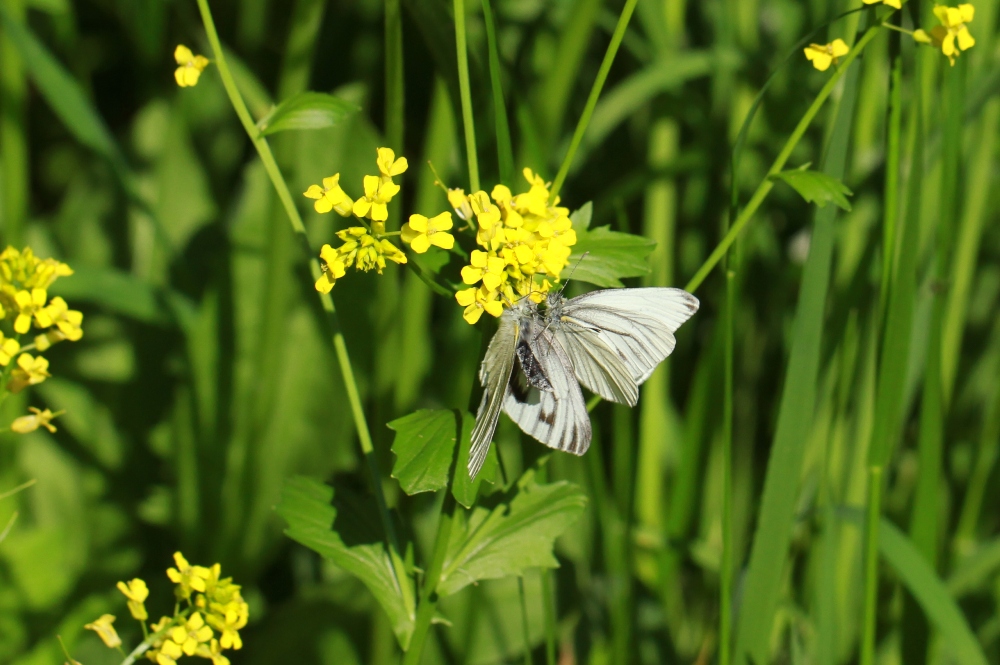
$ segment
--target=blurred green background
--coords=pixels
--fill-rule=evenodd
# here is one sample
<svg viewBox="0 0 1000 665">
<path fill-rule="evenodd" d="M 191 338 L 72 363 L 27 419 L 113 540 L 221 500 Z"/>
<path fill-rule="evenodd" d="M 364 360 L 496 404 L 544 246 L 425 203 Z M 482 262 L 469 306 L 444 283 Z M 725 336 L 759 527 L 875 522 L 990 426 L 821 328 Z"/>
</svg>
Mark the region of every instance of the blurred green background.
<svg viewBox="0 0 1000 665">
<path fill-rule="evenodd" d="M 109 611 L 126 639 L 140 641 L 114 583 L 139 576 L 151 585 L 150 613 L 171 612 L 167 567 L 178 548 L 194 563 L 221 565 L 243 587 L 252 618 L 233 663 L 392 663 L 399 656 L 389 623 L 362 584 L 286 538 L 274 509 L 284 481 L 299 473 L 336 483 L 339 501 L 368 506 L 371 498 L 344 390 L 305 262 L 276 196 L 211 66 L 191 90 L 175 86 L 172 54 L 176 43 L 210 55 L 194 0 L 4 0 L 0 35 L 2 240 L 66 262 L 77 272 L 52 290 L 85 313 L 83 341 L 51 350 L 53 379 L 3 404 L 3 423 L 32 406 L 67 409 L 56 434 L 0 435 L 0 492 L 33 478 L 38 484 L 0 503 L 0 523 L 19 510 L 19 519 L 0 547 L 0 662 L 21 665 L 63 662 L 57 633 L 83 665 L 120 662 L 82 625 Z M 913 538 L 951 595 L 989 662 L 1000 662 L 1000 317 L 1000 203 L 997 186 L 1000 73 L 996 0 L 977 0 L 973 48 L 951 69 L 940 53 L 903 43 L 901 182 L 887 190 L 886 159 L 890 58 L 901 43 L 882 30 L 850 76 L 853 128 L 837 138 L 854 209 L 836 218 L 832 269 L 812 380 L 789 384 L 788 354 L 801 330 L 793 323 L 816 208 L 779 184 L 737 245 L 733 475 L 736 606 L 747 608 L 742 586 L 783 393 L 815 390 L 815 405 L 793 426 L 798 462 L 779 472 L 793 481 L 790 558 L 768 562 L 781 573 L 776 620 L 765 640 L 775 663 L 850 663 L 857 658 L 862 590 L 861 531 L 833 507 L 864 505 L 877 385 L 888 380 L 878 362 L 898 341 L 885 338 L 884 207 L 904 202 L 899 224 L 912 229 L 910 319 L 905 319 L 899 415 L 887 417 L 891 454 L 883 500 L 885 516 Z M 582 484 L 591 500 L 588 511 L 556 548 L 559 663 L 712 663 L 717 649 L 721 528 L 725 280 L 716 272 L 698 292 L 702 310 L 679 332 L 677 352 L 649 382 L 636 410 L 602 404 L 594 413 L 595 445 L 584 459 L 554 454 L 549 475 Z M 731 145 L 759 89 L 801 38 L 855 4 L 832 0 L 641 0 L 561 197 L 572 210 L 593 200 L 594 222 L 655 239 L 649 275 L 629 285 L 684 285 L 721 238 L 728 211 Z M 380 145 L 401 144 L 410 164 L 394 215 L 436 214 L 448 206 L 426 162 L 452 187 L 466 187 L 451 3 L 444 0 L 403 1 L 404 125 L 386 126 L 385 12 L 381 0 L 214 0 L 210 5 L 254 118 L 299 90 L 333 92 L 362 108 L 335 128 L 278 134 L 271 142 L 293 194 L 334 173 L 355 197 Z M 352 272 L 332 291 L 368 414 L 387 494 L 404 532 L 428 553 L 436 508 L 434 496 L 405 497 L 391 478 L 390 421 L 419 407 L 465 407 L 479 360 L 479 337 L 455 303 L 433 294 L 409 271 L 391 265 L 382 276 Z M 621 10 L 619 0 L 494 0 L 499 51 L 517 166 L 555 176 Z M 523 663 L 522 605 L 515 579 L 472 586 L 441 605 L 451 627 L 436 626 L 424 663 Z M 748 136 L 737 180 L 744 202 L 826 79 L 797 54 L 774 78 Z M 901 588 L 898 569 L 884 565 L 879 590 L 879 655 L 887 663 L 956 662 Z M 472 91 L 484 189 L 499 181 L 482 5 L 471 0 L 468 19 Z M 503 418 L 497 439 L 512 478 L 545 451 Z M 790 158 L 789 166 L 822 162 L 840 87 Z M 16 26 L 27 27 L 67 76 L 40 85 L 24 63 Z M 525 578 L 528 636 L 536 663 L 545 662 L 540 577 Z M 341 219 L 318 215 L 300 198 L 313 245 L 331 241 Z M 859 13 L 831 26 L 828 37 L 853 37 Z M 925 395 L 930 364 L 944 396 Z M 918 97 L 923 105 L 922 125 L 911 118 Z"/>
</svg>

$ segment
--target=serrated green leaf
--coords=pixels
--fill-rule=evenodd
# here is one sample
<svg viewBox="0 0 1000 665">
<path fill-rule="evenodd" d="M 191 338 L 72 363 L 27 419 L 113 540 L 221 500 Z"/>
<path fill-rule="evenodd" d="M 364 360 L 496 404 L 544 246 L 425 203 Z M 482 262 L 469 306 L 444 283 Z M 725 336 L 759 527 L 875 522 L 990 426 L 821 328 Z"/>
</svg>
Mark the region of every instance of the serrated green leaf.
<svg viewBox="0 0 1000 665">
<path fill-rule="evenodd" d="M 606 225 L 592 230 L 577 230 L 577 242 L 574 246 L 565 275 L 573 279 L 604 287 L 622 287 L 621 278 L 644 276 L 650 272 L 647 260 L 655 245 L 654 241 L 632 234 L 611 231 Z"/>
<path fill-rule="evenodd" d="M 285 533 L 291 538 L 315 551 L 358 579 L 367 587 L 388 615 L 399 644 L 406 649 L 414 628 L 415 608 L 405 602 L 400 584 L 410 585 L 408 597 L 414 597 L 412 578 L 398 580 L 393 573 L 394 567 L 382 542 L 347 547 L 333 527 L 338 512 L 332 504 L 334 491 L 332 487 L 310 478 L 296 477 L 286 482 L 282 490 L 282 498 L 276 509 L 289 525 Z"/>
<path fill-rule="evenodd" d="M 410 495 L 422 492 L 435 491 L 446 487 L 459 426 L 458 417 L 454 411 L 441 409 L 437 410 L 423 409 L 388 423 L 388 427 L 396 432 L 391 450 L 397 456 L 391 475 L 398 480 L 403 491 Z"/>
<path fill-rule="evenodd" d="M 475 417 L 465 412 L 462 422 L 462 434 L 454 476 L 452 491 L 454 497 L 463 507 L 470 508 L 474 504 L 482 481 L 494 483 L 498 466 L 496 447 L 491 446 L 480 470 L 475 479 L 469 479 L 468 466 L 469 456 L 471 449 L 471 434 L 475 424 Z"/>
<path fill-rule="evenodd" d="M 785 171 L 772 175 L 772 179 L 780 180 L 786 183 L 796 190 L 807 202 L 813 202 L 822 209 L 830 201 L 847 212 L 851 210 L 851 205 L 845 195 L 849 196 L 853 194 L 840 180 L 822 172 L 802 168 Z"/>
<path fill-rule="evenodd" d="M 592 202 L 588 201 L 575 211 L 570 214 L 570 218 L 572 223 L 573 228 L 578 234 L 589 229 L 592 218 L 593 206 Z"/>
<path fill-rule="evenodd" d="M 295 95 L 279 104 L 275 109 L 258 123 L 263 135 L 268 135 L 283 131 L 317 129 L 334 126 L 349 115 L 359 110 L 357 105 L 329 94 L 314 92 L 306 92 Z"/>
<path fill-rule="evenodd" d="M 540 486 L 536 483 L 534 470 L 528 470 L 501 503 L 492 509 L 478 505 L 469 512 L 458 511 L 448 547 L 448 551 L 437 588 L 439 594 L 448 595 L 480 580 L 520 575 L 528 568 L 558 568 L 553 552 L 554 540 L 568 529 L 584 510 L 588 499 L 580 488 L 565 481 Z"/>
</svg>

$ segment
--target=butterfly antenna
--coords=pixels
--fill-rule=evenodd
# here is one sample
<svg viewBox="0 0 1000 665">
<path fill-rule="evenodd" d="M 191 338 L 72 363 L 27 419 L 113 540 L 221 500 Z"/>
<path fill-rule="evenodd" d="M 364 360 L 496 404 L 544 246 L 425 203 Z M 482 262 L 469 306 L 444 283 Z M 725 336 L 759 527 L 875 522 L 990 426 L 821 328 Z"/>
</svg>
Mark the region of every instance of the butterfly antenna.
<svg viewBox="0 0 1000 665">
<path fill-rule="evenodd" d="M 561 294 L 567 286 L 575 271 L 579 266 L 582 261 L 588 256 L 589 252 L 590 251 L 586 251 L 580 256 L 576 262 L 560 288 L 557 293 Z"/>
</svg>

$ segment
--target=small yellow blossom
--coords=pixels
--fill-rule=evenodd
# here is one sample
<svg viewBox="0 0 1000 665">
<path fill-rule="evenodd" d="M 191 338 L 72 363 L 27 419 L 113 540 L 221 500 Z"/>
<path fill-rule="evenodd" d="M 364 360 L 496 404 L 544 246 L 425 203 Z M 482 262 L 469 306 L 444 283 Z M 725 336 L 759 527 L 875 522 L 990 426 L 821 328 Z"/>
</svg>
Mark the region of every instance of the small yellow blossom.
<svg viewBox="0 0 1000 665">
<path fill-rule="evenodd" d="M 195 654 L 200 644 L 207 643 L 213 636 L 212 628 L 205 624 L 204 618 L 200 612 L 193 612 L 184 624 L 176 626 L 168 632 L 170 639 L 175 643 L 180 646 L 185 655 L 191 656 Z"/>
<path fill-rule="evenodd" d="M 197 84 L 200 76 L 209 63 L 208 59 L 201 55 L 196 55 L 187 47 L 183 45 L 178 45 L 175 50 L 174 54 L 175 60 L 179 66 L 175 71 L 175 80 L 180 87 L 191 87 Z"/>
<path fill-rule="evenodd" d="M 845 55 L 849 52 L 849 48 L 843 40 L 838 38 L 832 42 L 824 45 L 816 44 L 811 44 L 804 49 L 805 56 L 810 60 L 815 68 L 820 71 L 825 71 L 829 68 L 831 64 L 837 64 L 839 58 Z"/>
<path fill-rule="evenodd" d="M 933 10 L 941 25 L 936 26 L 931 30 L 929 35 L 921 30 L 914 31 L 914 39 L 919 42 L 930 43 L 940 48 L 943 54 L 949 58 L 950 64 L 954 66 L 956 58 L 964 51 L 974 47 L 975 41 L 966 25 L 973 21 L 975 10 L 972 4 L 962 4 L 957 7 L 950 7 L 942 5 L 936 5 Z"/>
<path fill-rule="evenodd" d="M 384 226 L 373 222 L 373 236 L 365 227 L 351 227 L 336 233 L 345 243 L 339 249 L 340 256 L 345 266 L 355 265 L 358 270 L 369 271 L 375 268 L 380 275 L 386 264 L 386 259 L 402 264 L 407 262 L 406 255 L 387 239 L 380 239 L 375 236 L 384 231 Z"/>
<path fill-rule="evenodd" d="M 248 605 L 240 598 L 224 605 L 218 604 L 212 604 L 212 612 L 209 616 L 209 621 L 220 633 L 219 643 L 222 649 L 232 648 L 238 650 L 242 648 L 242 640 L 238 631 L 244 627 L 248 620 Z"/>
<path fill-rule="evenodd" d="M 20 343 L 15 339 L 5 337 L 1 331 L 0 334 L 0 366 L 6 367 L 11 361 L 20 349 Z"/>
<path fill-rule="evenodd" d="M 125 582 L 118 582 L 117 587 L 126 597 L 128 601 L 127 605 L 133 618 L 142 621 L 148 620 L 148 614 L 144 602 L 149 594 L 146 583 L 141 578 L 135 578 L 126 584 Z"/>
<path fill-rule="evenodd" d="M 345 275 L 346 269 L 345 263 L 341 257 L 340 253 L 328 244 L 324 244 L 321 250 L 320 256 L 322 261 L 323 273 L 320 278 L 316 281 L 315 286 L 316 290 L 322 293 L 329 293 L 335 284 L 336 280 Z"/>
<path fill-rule="evenodd" d="M 318 213 L 324 214 L 333 210 L 342 216 L 346 217 L 351 215 L 354 202 L 344 191 L 339 184 L 340 173 L 323 179 L 322 185 L 311 185 L 304 194 L 307 198 L 315 199 L 314 208 Z"/>
<path fill-rule="evenodd" d="M 465 221 L 470 220 L 474 214 L 470 202 L 463 189 L 458 188 L 447 190 L 447 196 L 449 203 L 455 211 L 459 218 Z"/>
<path fill-rule="evenodd" d="M 46 328 L 55 325 L 61 334 L 63 339 L 67 339 L 71 341 L 77 341 L 83 337 L 82 326 L 83 314 L 78 311 L 69 309 L 67 304 L 63 298 L 57 296 L 51 299 L 48 305 L 35 313 L 35 318 L 39 327 Z"/>
<path fill-rule="evenodd" d="M 17 394 L 27 386 L 41 384 L 45 379 L 51 376 L 48 371 L 49 361 L 42 356 L 34 357 L 28 353 L 24 353 L 17 357 L 17 367 L 13 370 L 7 389 L 11 392 Z"/>
<path fill-rule="evenodd" d="M 63 411 L 55 413 L 48 409 L 40 410 L 34 407 L 28 407 L 32 414 L 19 417 L 14 420 L 11 425 L 11 430 L 17 433 L 25 434 L 35 431 L 40 427 L 44 427 L 51 433 L 55 433 L 58 429 L 50 423 L 52 420 L 65 412 Z"/>
<path fill-rule="evenodd" d="M 386 147 L 377 148 L 377 164 L 383 179 L 389 178 L 404 173 L 408 167 L 408 163 L 405 157 L 396 158 L 393 150 Z"/>
<path fill-rule="evenodd" d="M 446 211 L 430 219 L 422 215 L 416 214 L 411 215 L 408 222 L 401 228 L 401 239 L 410 246 L 413 251 L 419 254 L 425 253 L 433 245 L 449 251 L 454 245 L 454 237 L 448 231 L 454 227 L 450 211 Z"/>
<path fill-rule="evenodd" d="M 473 250 L 470 257 L 470 264 L 462 268 L 461 275 L 465 284 L 473 285 L 481 280 L 487 291 L 496 291 L 506 278 L 505 268 L 506 264 L 503 258 L 496 256 L 492 256 L 480 250 Z"/>
<path fill-rule="evenodd" d="M 374 221 L 384 221 L 388 218 L 387 205 L 401 188 L 390 180 L 383 181 L 377 176 L 364 176 L 364 183 L 365 196 L 354 202 L 353 209 L 353 214 L 360 218 L 369 217 Z"/>
<path fill-rule="evenodd" d="M 198 650 L 195 655 L 202 658 L 211 660 L 213 665 L 230 665 L 229 659 L 221 653 L 222 648 L 218 640 L 213 638 L 208 645 L 200 644 Z"/>
<path fill-rule="evenodd" d="M 206 588 L 206 581 L 210 574 L 210 570 L 202 566 L 192 566 L 184 557 L 181 552 L 175 552 L 174 557 L 176 568 L 171 567 L 166 570 L 168 578 L 178 586 L 175 592 L 179 598 L 186 599 L 190 597 L 192 591 L 204 592 Z"/>
<path fill-rule="evenodd" d="M 863 4 L 874 4 L 880 2 L 885 5 L 892 7 L 896 9 L 901 9 L 901 0 L 863 0 Z"/>
<path fill-rule="evenodd" d="M 159 648 L 156 653 L 155 657 L 158 665 L 176 665 L 176 660 L 184 654 L 182 646 L 171 639 L 166 639 Z"/>
<path fill-rule="evenodd" d="M 456 300 L 458 304 L 464 307 L 463 318 L 470 324 L 475 324 L 481 317 L 484 311 L 495 317 L 499 317 L 503 310 L 503 304 L 499 299 L 499 292 L 487 290 L 485 286 L 462 289 L 456 293 Z"/>
<path fill-rule="evenodd" d="M 84 625 L 85 629 L 91 630 L 97 633 L 106 646 L 110 648 L 116 648 L 120 646 L 122 642 L 115 629 L 112 625 L 116 619 L 115 615 L 105 614 L 94 622 Z"/>
<path fill-rule="evenodd" d="M 26 290 L 20 290 L 15 295 L 15 301 L 19 309 L 19 313 L 14 323 L 14 331 L 21 334 L 27 333 L 31 326 L 32 317 L 41 312 L 45 305 L 47 298 L 47 293 L 45 289 L 41 288 L 35 288 L 30 291 Z M 39 327 L 48 327 L 39 321 Z"/>
</svg>

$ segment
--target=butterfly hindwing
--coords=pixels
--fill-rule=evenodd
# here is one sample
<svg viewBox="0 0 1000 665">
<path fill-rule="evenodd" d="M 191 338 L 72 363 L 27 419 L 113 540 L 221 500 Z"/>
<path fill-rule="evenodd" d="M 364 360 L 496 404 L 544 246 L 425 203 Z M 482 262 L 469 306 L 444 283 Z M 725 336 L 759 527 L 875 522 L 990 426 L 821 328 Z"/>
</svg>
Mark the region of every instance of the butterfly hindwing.
<svg viewBox="0 0 1000 665">
<path fill-rule="evenodd" d="M 515 350 L 518 340 L 518 318 L 512 310 L 507 310 L 500 318 L 498 329 L 488 347 L 480 368 L 479 377 L 484 392 L 476 415 L 476 423 L 471 436 L 471 446 L 468 467 L 470 477 L 475 477 L 485 460 L 497 423 L 515 360 Z"/>
</svg>

